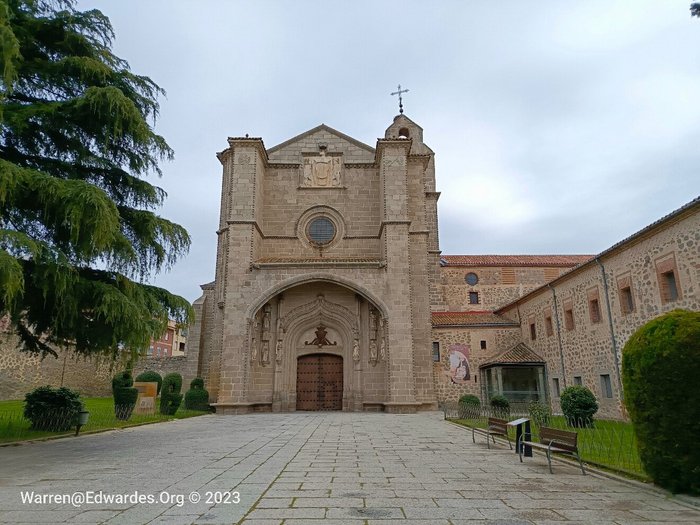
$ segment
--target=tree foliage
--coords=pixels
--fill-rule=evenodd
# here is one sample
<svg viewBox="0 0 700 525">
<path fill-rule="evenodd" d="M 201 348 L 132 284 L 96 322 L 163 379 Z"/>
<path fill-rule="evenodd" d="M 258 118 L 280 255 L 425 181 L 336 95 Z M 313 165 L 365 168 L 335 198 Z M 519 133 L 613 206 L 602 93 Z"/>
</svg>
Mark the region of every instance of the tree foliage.
<svg viewBox="0 0 700 525">
<path fill-rule="evenodd" d="M 691 16 L 700 17 L 700 3 L 695 2 L 690 5 Z"/>
<path fill-rule="evenodd" d="M 149 78 L 132 73 L 127 62 L 111 53 L 113 30 L 107 17 L 97 10 L 76 11 L 73 0 L 0 0 L 0 267 L 0 315 L 10 314 L 25 351 L 56 355 L 51 345 L 72 345 L 78 353 L 115 352 L 125 346 L 135 351 L 147 348 L 149 340 L 166 331 L 168 317 L 186 323 L 192 311 L 185 299 L 144 283 L 153 274 L 167 269 L 189 249 L 190 239 L 184 228 L 157 215 L 154 210 L 162 204 L 166 192 L 144 180 L 150 174 L 162 175 L 158 163 L 173 157 L 172 149 L 153 129 L 163 90 Z"/>
<path fill-rule="evenodd" d="M 700 433 L 700 390 L 696 384 L 700 375 L 700 312 L 674 310 L 648 322 L 633 333 L 623 348 L 622 357 L 622 377 L 625 394 L 625 403 L 634 427 L 641 460 L 647 473 L 660 485 L 674 492 L 686 492 L 700 496 L 700 449 L 697 444 Z"/>
</svg>

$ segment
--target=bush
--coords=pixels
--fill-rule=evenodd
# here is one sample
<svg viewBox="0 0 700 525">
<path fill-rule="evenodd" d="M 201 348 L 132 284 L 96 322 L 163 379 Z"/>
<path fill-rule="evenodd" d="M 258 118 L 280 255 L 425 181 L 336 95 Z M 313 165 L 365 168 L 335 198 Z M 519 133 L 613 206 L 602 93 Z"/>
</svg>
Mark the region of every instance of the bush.
<svg viewBox="0 0 700 525">
<path fill-rule="evenodd" d="M 32 422 L 32 429 L 57 432 L 69 430 L 75 424 L 79 412 L 84 409 L 78 393 L 65 387 L 55 388 L 48 386 L 42 386 L 25 395 L 24 417 Z"/>
<path fill-rule="evenodd" d="M 593 415 L 598 411 L 598 404 L 596 399 L 592 392 L 587 388 L 583 386 L 576 385 L 567 388 L 562 391 L 560 397 L 561 410 L 566 418 L 569 425 L 575 427 L 587 427 L 592 426 L 593 420 Z"/>
<path fill-rule="evenodd" d="M 210 411 L 209 400 L 209 393 L 204 387 L 204 381 L 200 378 L 194 378 L 190 384 L 190 388 L 185 395 L 185 408 L 191 410 Z"/>
<path fill-rule="evenodd" d="M 154 371 L 144 371 L 138 375 L 135 379 L 136 382 L 157 382 L 158 385 L 157 390 L 157 395 L 159 395 L 161 390 L 163 379 L 161 375 Z"/>
<path fill-rule="evenodd" d="M 625 404 L 633 424 L 641 460 L 646 471 L 656 483 L 673 492 L 685 492 L 700 496 L 700 450 L 697 441 L 700 430 L 700 391 L 697 382 L 700 377 L 700 312 L 675 310 L 657 318 L 640 327 L 630 338 L 623 349 L 622 362 L 622 374 L 625 396 Z"/>
<path fill-rule="evenodd" d="M 133 387 L 133 380 L 130 370 L 126 370 L 114 376 L 112 382 L 112 390 L 115 407 L 115 415 L 117 419 L 126 420 L 130 418 L 138 398 L 138 390 Z"/>
<path fill-rule="evenodd" d="M 465 394 L 459 398 L 459 403 L 462 404 L 473 405 L 479 407 L 481 404 L 479 397 L 469 394 Z"/>
<path fill-rule="evenodd" d="M 491 408 L 497 413 L 504 415 L 508 415 L 510 411 L 510 404 L 508 400 L 505 396 L 501 395 L 496 395 L 491 398 L 490 403 Z"/>
<path fill-rule="evenodd" d="M 552 412 L 551 408 L 548 404 L 544 404 L 537 401 L 532 401 L 528 407 L 529 418 L 533 421 L 535 425 L 539 427 L 544 426 L 548 426 L 552 416 Z"/>
<path fill-rule="evenodd" d="M 174 415 L 177 411 L 181 403 L 183 397 L 181 393 L 180 393 L 182 385 L 182 376 L 177 373 L 170 373 L 165 376 L 163 380 L 160 405 L 160 413 L 166 415 Z"/>
</svg>

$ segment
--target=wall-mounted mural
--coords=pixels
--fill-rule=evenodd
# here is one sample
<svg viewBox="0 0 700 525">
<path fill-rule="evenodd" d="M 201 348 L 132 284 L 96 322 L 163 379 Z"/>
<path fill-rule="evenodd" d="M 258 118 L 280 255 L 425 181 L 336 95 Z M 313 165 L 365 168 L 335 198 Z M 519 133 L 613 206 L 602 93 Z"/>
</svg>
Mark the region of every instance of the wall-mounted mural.
<svg viewBox="0 0 700 525">
<path fill-rule="evenodd" d="M 454 344 L 449 347 L 448 353 L 450 366 L 448 374 L 452 383 L 460 385 L 469 382 L 470 378 L 470 371 L 468 359 L 469 357 L 469 346 L 464 344 Z"/>
</svg>

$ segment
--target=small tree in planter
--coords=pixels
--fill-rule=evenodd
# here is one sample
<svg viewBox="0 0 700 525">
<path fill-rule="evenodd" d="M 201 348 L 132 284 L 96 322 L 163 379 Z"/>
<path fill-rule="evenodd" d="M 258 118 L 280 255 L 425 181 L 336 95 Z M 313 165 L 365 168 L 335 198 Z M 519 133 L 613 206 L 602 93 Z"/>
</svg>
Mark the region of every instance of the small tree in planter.
<svg viewBox="0 0 700 525">
<path fill-rule="evenodd" d="M 154 371 L 144 371 L 138 375 L 135 379 L 136 382 L 155 382 L 158 384 L 157 389 L 157 395 L 159 395 L 161 390 L 163 379 L 160 374 Z"/>
<path fill-rule="evenodd" d="M 61 432 L 69 430 L 75 423 L 79 413 L 84 409 L 78 393 L 65 387 L 55 388 L 48 386 L 42 386 L 25 395 L 24 417 L 32 422 L 32 429 L 37 430 Z"/>
<path fill-rule="evenodd" d="M 560 405 L 569 425 L 573 427 L 590 427 L 593 423 L 593 415 L 598 411 L 598 404 L 596 399 L 592 392 L 586 387 L 578 385 L 574 385 L 566 388 L 561 392 L 560 399 Z"/>
<path fill-rule="evenodd" d="M 195 410 L 208 411 L 210 410 L 209 401 L 209 396 L 208 392 L 204 387 L 204 382 L 202 378 L 194 378 L 190 384 L 190 388 L 185 395 L 185 408 L 189 410 Z"/>
<path fill-rule="evenodd" d="M 131 416 L 138 398 L 138 390 L 133 387 L 133 379 L 130 371 L 126 370 L 114 376 L 112 382 L 112 390 L 115 407 L 115 414 L 116 418 L 124 421 L 128 420 Z"/>
<path fill-rule="evenodd" d="M 168 415 L 174 415 L 177 411 L 181 403 L 183 396 L 180 392 L 182 385 L 182 376 L 178 373 L 171 373 L 164 376 L 161 394 L 160 409 L 161 414 Z"/>
</svg>

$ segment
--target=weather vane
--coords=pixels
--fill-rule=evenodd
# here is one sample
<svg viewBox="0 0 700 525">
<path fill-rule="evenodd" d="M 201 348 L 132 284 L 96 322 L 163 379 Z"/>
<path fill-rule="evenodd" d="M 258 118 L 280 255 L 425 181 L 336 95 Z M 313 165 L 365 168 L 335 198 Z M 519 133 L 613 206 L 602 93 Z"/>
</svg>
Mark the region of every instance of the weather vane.
<svg viewBox="0 0 700 525">
<path fill-rule="evenodd" d="M 391 96 L 398 95 L 399 103 L 399 108 L 400 114 L 403 114 L 402 93 L 407 93 L 410 90 L 406 89 L 401 90 L 401 86 L 399 83 L 397 91 L 390 94 Z"/>
</svg>

